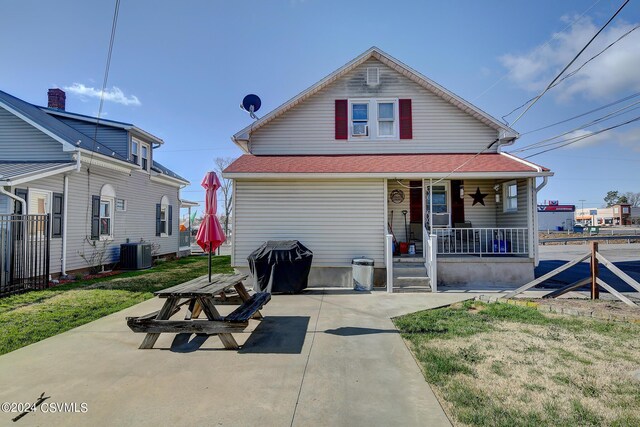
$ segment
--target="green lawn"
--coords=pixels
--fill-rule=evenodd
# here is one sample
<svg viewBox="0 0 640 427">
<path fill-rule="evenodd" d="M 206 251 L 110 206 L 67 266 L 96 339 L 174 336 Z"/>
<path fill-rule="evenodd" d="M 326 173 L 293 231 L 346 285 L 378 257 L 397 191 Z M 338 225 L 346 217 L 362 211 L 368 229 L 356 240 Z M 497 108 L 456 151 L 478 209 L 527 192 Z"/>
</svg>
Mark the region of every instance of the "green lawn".
<svg viewBox="0 0 640 427">
<path fill-rule="evenodd" d="M 469 301 L 451 307 L 417 312 L 393 320 L 421 364 L 425 378 L 431 385 L 455 425 L 488 426 L 640 426 L 640 383 L 630 374 L 640 368 L 640 325 L 544 314 L 532 308 L 500 303 L 487 304 Z"/>
<path fill-rule="evenodd" d="M 192 279 L 207 274 L 207 257 L 188 257 L 160 264 L 149 270 L 127 272 L 109 277 L 59 286 L 40 291 L 35 291 L 0 299 L 0 354 L 6 353 L 89 322 L 131 306 L 153 297 L 154 292 Z M 232 273 L 229 256 L 217 256 L 212 259 L 212 272 L 217 273 Z"/>
</svg>

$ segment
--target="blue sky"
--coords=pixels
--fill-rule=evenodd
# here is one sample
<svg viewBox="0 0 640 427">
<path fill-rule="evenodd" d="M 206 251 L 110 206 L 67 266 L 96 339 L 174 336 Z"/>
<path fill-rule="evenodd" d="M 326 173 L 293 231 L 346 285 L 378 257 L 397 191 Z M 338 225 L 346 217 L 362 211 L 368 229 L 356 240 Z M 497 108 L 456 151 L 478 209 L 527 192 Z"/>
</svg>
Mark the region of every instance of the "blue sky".
<svg viewBox="0 0 640 427">
<path fill-rule="evenodd" d="M 212 168 L 214 157 L 235 157 L 241 153 L 230 141 L 230 136 L 251 121 L 237 106 L 246 93 L 258 93 L 263 102 L 259 115 L 271 110 L 375 44 L 382 49 L 498 118 L 537 94 L 615 11 L 623 1 L 422 1 L 408 2 L 304 0 L 262 1 L 166 1 L 122 0 L 108 83 L 109 95 L 104 105 L 104 118 L 130 122 L 166 140 L 165 146 L 155 152 L 157 160 L 185 176 L 193 183 L 182 195 L 191 200 L 204 200 L 198 184 L 205 171 Z M 101 89 L 114 6 L 114 1 L 61 0 L 54 2 L 27 0 L 3 0 L 0 26 L 0 89 L 33 103 L 44 105 L 49 87 L 67 88 L 67 110 L 90 115 L 98 112 L 99 100 L 91 89 Z M 530 159 L 551 168 L 556 174 L 539 196 L 539 203 L 547 199 L 587 206 L 600 206 L 607 189 L 640 192 L 640 126 L 632 124 Z M 581 113 L 640 91 L 640 32 L 638 28 L 572 77 L 550 91 L 513 127 L 523 133 Z M 640 22 L 640 6 L 633 0 L 576 64 L 573 69 Z M 507 152 L 561 133 L 636 101 L 638 97 L 578 120 L 524 136 Z M 639 116 L 638 109 L 578 132 L 590 132 Z M 536 151 L 519 153 L 522 157 Z"/>
</svg>

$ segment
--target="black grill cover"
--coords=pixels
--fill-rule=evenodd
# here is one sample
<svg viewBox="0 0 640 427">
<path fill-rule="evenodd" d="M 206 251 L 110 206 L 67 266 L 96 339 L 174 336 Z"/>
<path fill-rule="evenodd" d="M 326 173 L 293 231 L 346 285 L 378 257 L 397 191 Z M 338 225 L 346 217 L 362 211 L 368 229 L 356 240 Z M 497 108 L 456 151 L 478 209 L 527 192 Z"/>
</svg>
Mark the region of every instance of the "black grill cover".
<svg viewBox="0 0 640 427">
<path fill-rule="evenodd" d="M 290 241 L 268 241 L 252 253 L 248 258 L 251 273 L 254 280 L 254 290 L 288 293 L 299 293 L 307 287 L 309 274 L 312 262 L 313 252 L 296 240 Z"/>
</svg>

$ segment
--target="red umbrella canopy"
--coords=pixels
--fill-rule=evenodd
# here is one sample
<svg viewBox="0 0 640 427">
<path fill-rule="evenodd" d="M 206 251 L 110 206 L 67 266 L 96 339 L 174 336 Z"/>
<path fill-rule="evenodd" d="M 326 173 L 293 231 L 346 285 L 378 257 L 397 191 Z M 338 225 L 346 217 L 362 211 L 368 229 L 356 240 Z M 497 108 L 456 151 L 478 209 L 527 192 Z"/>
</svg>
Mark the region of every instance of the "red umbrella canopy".
<svg viewBox="0 0 640 427">
<path fill-rule="evenodd" d="M 217 205 L 216 193 L 221 184 L 215 172 L 209 170 L 204 177 L 201 184 L 205 191 L 205 208 L 203 220 L 198 230 L 196 237 L 197 244 L 206 252 L 214 252 L 226 239 L 219 221 L 216 215 Z"/>
</svg>

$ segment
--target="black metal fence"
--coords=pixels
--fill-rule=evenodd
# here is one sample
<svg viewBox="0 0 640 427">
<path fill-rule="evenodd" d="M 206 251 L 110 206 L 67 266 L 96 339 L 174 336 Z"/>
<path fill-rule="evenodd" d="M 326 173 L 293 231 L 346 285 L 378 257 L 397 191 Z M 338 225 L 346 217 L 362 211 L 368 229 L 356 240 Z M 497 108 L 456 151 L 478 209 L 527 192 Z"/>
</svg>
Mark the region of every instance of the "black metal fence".
<svg viewBox="0 0 640 427">
<path fill-rule="evenodd" d="M 5 214 L 0 216 L 0 297 L 36 289 L 43 289 L 48 287 L 49 281 L 50 246 L 50 215 L 31 215 Z"/>
</svg>

